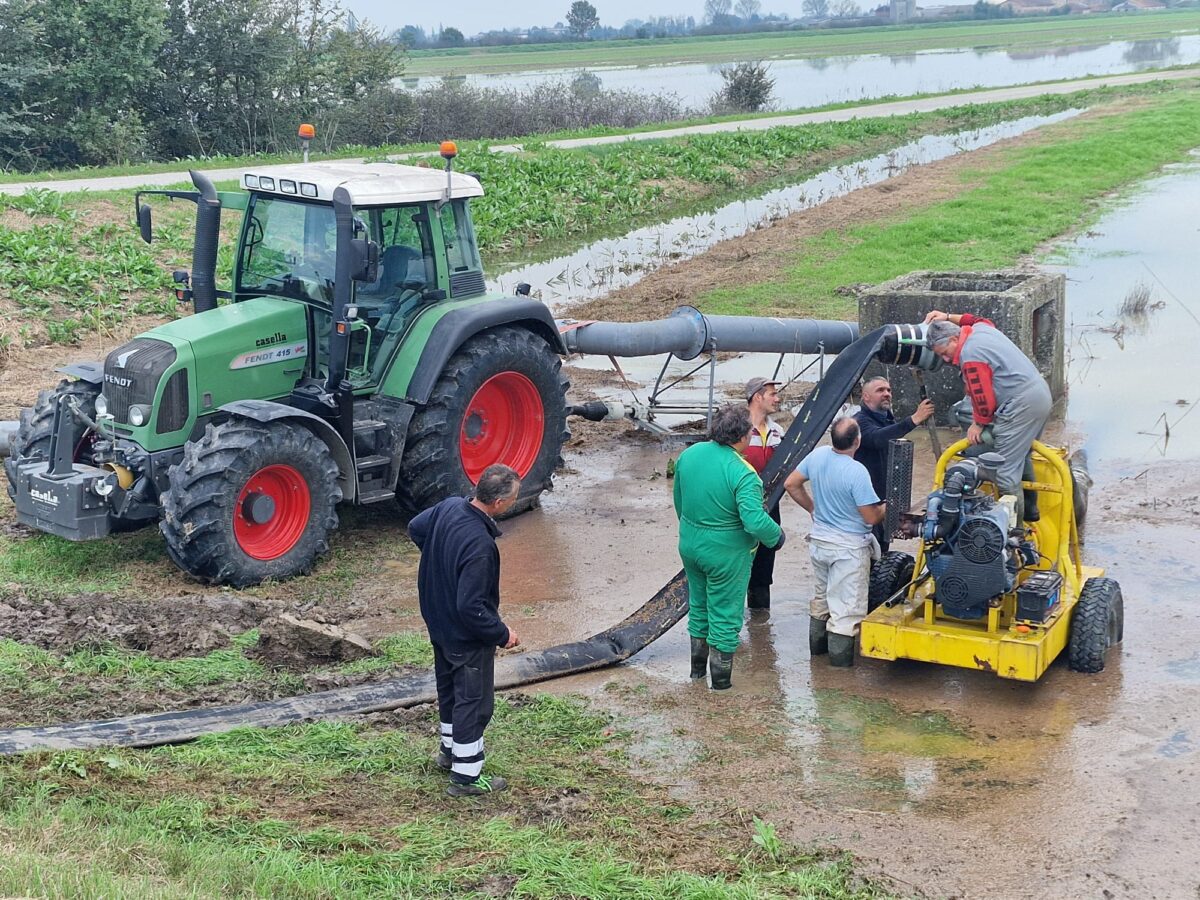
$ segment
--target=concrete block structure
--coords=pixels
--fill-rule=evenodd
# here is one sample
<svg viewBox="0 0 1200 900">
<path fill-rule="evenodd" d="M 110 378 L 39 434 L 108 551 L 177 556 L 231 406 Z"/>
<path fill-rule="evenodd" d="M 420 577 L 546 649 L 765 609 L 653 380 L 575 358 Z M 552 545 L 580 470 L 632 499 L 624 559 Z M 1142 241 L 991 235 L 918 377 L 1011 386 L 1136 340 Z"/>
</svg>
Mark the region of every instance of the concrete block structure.
<svg viewBox="0 0 1200 900">
<path fill-rule="evenodd" d="M 865 334 L 886 323 L 920 323 L 929 311 L 937 309 L 952 313 L 970 313 L 988 318 L 1034 361 L 1047 381 L 1056 401 L 1064 392 L 1065 277 L 1061 274 L 1013 270 L 990 273 L 916 271 L 864 291 L 859 298 L 860 333 Z M 924 376 L 929 395 L 937 406 L 936 423 L 950 425 L 949 407 L 965 395 L 958 368 L 945 366 Z M 883 373 L 889 376 L 893 387 L 893 405 L 899 415 L 910 412 L 919 400 L 919 389 L 911 370 L 873 364 L 866 376 Z"/>
</svg>

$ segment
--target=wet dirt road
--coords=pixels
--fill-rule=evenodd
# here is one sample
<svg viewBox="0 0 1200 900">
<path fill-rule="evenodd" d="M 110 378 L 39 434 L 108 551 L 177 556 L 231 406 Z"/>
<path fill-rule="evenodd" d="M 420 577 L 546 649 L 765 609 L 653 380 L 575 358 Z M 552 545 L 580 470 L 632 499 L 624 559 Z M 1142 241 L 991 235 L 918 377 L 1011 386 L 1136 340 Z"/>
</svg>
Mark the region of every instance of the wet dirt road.
<svg viewBox="0 0 1200 900">
<path fill-rule="evenodd" d="M 1035 685 L 1007 682 L 984 673 L 908 663 L 862 661 L 847 672 L 808 657 L 806 634 L 811 575 L 803 541 L 808 516 L 785 500 L 784 525 L 792 539 L 778 558 L 772 618 L 745 627 L 731 692 L 718 696 L 687 680 L 687 635 L 682 625 L 619 669 L 549 683 L 543 690 L 583 693 L 610 710 L 635 734 L 635 762 L 687 802 L 712 800 L 746 809 L 775 823 L 793 839 L 851 849 L 870 870 L 896 880 L 896 887 L 937 896 L 1195 898 L 1200 890 L 1195 848 L 1200 816 L 1200 631 L 1195 598 L 1200 579 L 1193 533 L 1200 522 L 1200 444 L 1189 417 L 1200 360 L 1185 352 L 1200 332 L 1182 289 L 1196 227 L 1148 229 L 1146 215 L 1168 218 L 1200 198 L 1200 169 L 1173 172 L 1079 240 L 1067 264 L 1071 354 L 1071 396 L 1051 437 L 1089 446 L 1095 480 L 1083 556 L 1122 583 L 1126 606 L 1125 640 L 1099 676 L 1073 674 L 1060 661 Z M 529 604 L 524 633 L 538 647 L 592 633 L 632 612 L 679 568 L 666 467 L 671 449 L 629 440 L 605 442 L 567 456 L 569 470 L 542 510 L 509 525 L 503 542 L 508 602 Z M 1119 306 L 1134 282 L 1147 278 L 1147 260 L 1160 306 L 1121 332 Z M 915 491 L 929 482 L 933 454 L 917 432 Z M 1174 426 L 1170 442 L 1153 425 L 1160 413 Z"/>
</svg>

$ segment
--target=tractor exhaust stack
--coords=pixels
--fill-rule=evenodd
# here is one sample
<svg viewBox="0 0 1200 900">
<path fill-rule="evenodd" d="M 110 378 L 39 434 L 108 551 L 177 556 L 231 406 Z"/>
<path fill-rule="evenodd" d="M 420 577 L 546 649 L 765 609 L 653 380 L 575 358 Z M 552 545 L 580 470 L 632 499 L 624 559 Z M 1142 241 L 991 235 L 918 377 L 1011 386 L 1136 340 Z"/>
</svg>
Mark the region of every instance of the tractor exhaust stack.
<svg viewBox="0 0 1200 900">
<path fill-rule="evenodd" d="M 191 282 L 194 310 L 197 314 L 216 308 L 217 302 L 215 279 L 221 215 L 221 204 L 212 182 L 199 172 L 193 170 L 188 173 L 200 196 L 196 200 L 197 206 Z"/>
</svg>

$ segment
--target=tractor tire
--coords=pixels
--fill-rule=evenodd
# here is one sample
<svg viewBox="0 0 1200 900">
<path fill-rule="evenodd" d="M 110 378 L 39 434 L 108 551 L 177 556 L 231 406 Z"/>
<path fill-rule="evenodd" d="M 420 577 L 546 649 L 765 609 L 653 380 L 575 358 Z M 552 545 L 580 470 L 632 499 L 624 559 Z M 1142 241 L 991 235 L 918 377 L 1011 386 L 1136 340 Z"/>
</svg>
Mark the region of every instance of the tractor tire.
<svg viewBox="0 0 1200 900">
<path fill-rule="evenodd" d="M 186 443 L 182 461 L 169 469 L 169 488 L 163 493 L 161 529 L 170 558 L 183 570 L 208 583 L 245 587 L 269 579 L 282 579 L 309 572 L 317 559 L 329 550 L 329 535 L 338 527 L 337 505 L 343 497 L 338 482 L 339 470 L 325 442 L 301 425 L 288 422 L 262 423 L 237 417 L 217 425 L 209 425 L 200 440 Z"/>
<path fill-rule="evenodd" d="M 79 380 L 63 380 L 52 390 L 41 390 L 33 407 L 20 410 L 18 429 L 12 440 L 10 455 L 15 459 L 39 456 L 48 459 L 56 405 L 59 398 L 65 396 L 75 397 L 80 403 L 82 411 L 90 417 L 95 418 L 95 402 L 100 393 L 100 386 Z M 90 442 L 86 440 L 86 426 L 74 422 L 74 432 L 77 436 L 73 461 L 91 463 Z M 7 488 L 9 497 L 15 500 L 15 487 L 10 478 Z"/>
<path fill-rule="evenodd" d="M 873 611 L 903 587 L 911 582 L 915 564 L 914 557 L 909 554 L 897 551 L 889 551 L 872 564 L 869 581 L 868 600 L 868 612 Z"/>
<path fill-rule="evenodd" d="M 1090 674 L 1099 673 L 1104 669 L 1106 651 L 1123 640 L 1123 599 L 1119 583 L 1110 578 L 1090 578 L 1084 584 L 1072 615 L 1068 645 L 1068 665 L 1071 670 Z"/>
<path fill-rule="evenodd" d="M 565 396 L 569 383 L 561 376 L 561 360 L 545 341 L 525 329 L 505 325 L 471 337 L 453 354 L 426 403 L 411 420 L 397 486 L 397 500 L 408 514 L 414 514 L 446 498 L 469 495 L 484 469 L 495 462 L 510 465 L 522 476 L 520 495 L 509 516 L 536 507 L 541 494 L 552 487 L 552 475 L 562 463 L 561 450 L 567 437 Z"/>
</svg>

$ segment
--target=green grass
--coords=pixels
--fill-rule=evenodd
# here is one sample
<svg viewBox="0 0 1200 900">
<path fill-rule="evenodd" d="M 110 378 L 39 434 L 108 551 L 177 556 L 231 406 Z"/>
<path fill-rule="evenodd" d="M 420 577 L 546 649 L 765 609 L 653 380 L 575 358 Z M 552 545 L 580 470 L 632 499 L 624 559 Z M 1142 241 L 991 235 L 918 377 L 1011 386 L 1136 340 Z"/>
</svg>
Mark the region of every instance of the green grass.
<svg viewBox="0 0 1200 900">
<path fill-rule="evenodd" d="M 18 584 L 41 595 L 60 596 L 70 593 L 112 591 L 130 587 L 140 565 L 170 566 L 158 528 L 148 528 L 131 534 L 113 535 L 101 541 L 70 542 L 52 535 L 38 533 L 18 538 L 0 536 L 0 583 Z"/>
<path fill-rule="evenodd" d="M 682 63 L 708 64 L 753 59 L 793 58 L 869 54 L 907 54 L 924 50 L 966 48 L 1022 49 L 1089 44 L 1194 33 L 1200 29 L 1200 11 L 1180 10 L 1145 16 L 1104 15 L 920 24 L 849 29 L 797 31 L 645 40 L 612 41 L 412 51 L 404 73 L 409 76 L 516 72 L 544 69 Z"/>
<path fill-rule="evenodd" d="M 952 199 L 906 214 L 902 220 L 877 222 L 816 235 L 800 244 L 784 261 L 779 276 L 759 283 L 715 290 L 699 298 L 700 308 L 713 313 L 753 313 L 767 307 L 776 312 L 831 318 L 854 317 L 854 301 L 836 294 L 837 287 L 854 283 L 879 283 L 917 269 L 982 270 L 1011 265 L 1037 251 L 1043 243 L 1085 227 L 1101 213 L 1103 198 L 1157 172 L 1165 164 L 1185 159 L 1190 150 L 1200 145 L 1200 94 L 1193 91 L 1164 96 L 1148 106 L 1114 116 L 1054 125 L 1056 140 L 1004 152 L 1001 164 L 985 171 L 969 170 L 963 174 L 964 190 Z"/>
<path fill-rule="evenodd" d="M 715 810 L 693 811 L 669 800 L 662 789 L 638 782 L 625 772 L 621 742 L 607 720 L 576 701 L 541 697 L 500 702 L 488 734 L 489 770 L 512 777 L 514 791 L 481 801 L 454 801 L 441 793 L 446 779 L 429 762 L 436 731 L 431 715 L 383 732 L 349 724 L 324 724 L 259 731 L 243 730 L 148 752 L 114 751 L 57 753 L 0 760 L 0 891 L 6 895 L 184 897 L 480 897 L 501 894 L 529 898 L 867 898 L 883 896 L 880 888 L 859 879 L 847 855 L 806 852 L 783 839 L 769 822 Z M 705 860 L 701 872 L 681 860 Z"/>
</svg>

